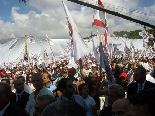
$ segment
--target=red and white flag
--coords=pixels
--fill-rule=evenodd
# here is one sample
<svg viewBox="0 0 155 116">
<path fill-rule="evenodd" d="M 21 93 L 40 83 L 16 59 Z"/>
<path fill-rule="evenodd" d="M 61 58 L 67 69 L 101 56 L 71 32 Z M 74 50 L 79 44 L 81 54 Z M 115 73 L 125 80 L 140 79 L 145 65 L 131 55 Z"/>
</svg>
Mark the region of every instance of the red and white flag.
<svg viewBox="0 0 155 116">
<path fill-rule="evenodd" d="M 104 16 L 104 12 L 102 11 L 96 10 L 96 14 L 94 16 L 94 20 L 93 25 L 99 26 L 105 28 L 104 20 L 105 20 Z M 99 0 L 98 1 L 98 6 L 103 8 L 104 10 L 104 7 L 101 1 Z"/>
<path fill-rule="evenodd" d="M 31 33 L 29 37 L 34 38 L 32 34 Z"/>
<path fill-rule="evenodd" d="M 69 25 L 69 26 L 71 29 L 71 35 L 73 42 L 73 53 L 75 62 L 76 62 L 85 55 L 88 55 L 89 53 L 89 51 L 84 42 L 83 38 L 82 38 L 76 25 L 74 22 L 72 17 L 65 3 L 62 1 L 66 15 Z"/>
<path fill-rule="evenodd" d="M 106 16 L 106 12 L 101 11 L 97 10 L 95 16 L 94 15 L 94 20 L 93 25 L 99 26 L 105 28 L 105 33 L 104 34 L 105 38 L 105 42 L 104 49 L 106 52 L 108 50 L 107 46 L 107 42 L 108 28 L 108 24 Z M 98 0 L 98 6 L 103 8 L 104 9 L 105 8 L 101 0 Z"/>
<path fill-rule="evenodd" d="M 34 38 L 32 34 L 30 34 L 29 39 L 29 43 L 32 43 L 30 44 L 34 43 Z"/>
</svg>

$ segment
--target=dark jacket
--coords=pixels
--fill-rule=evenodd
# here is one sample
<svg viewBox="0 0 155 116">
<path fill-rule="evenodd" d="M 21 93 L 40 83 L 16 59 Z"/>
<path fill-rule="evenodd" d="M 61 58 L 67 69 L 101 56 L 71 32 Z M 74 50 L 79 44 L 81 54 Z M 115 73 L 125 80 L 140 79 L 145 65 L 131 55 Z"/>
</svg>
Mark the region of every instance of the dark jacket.
<svg viewBox="0 0 155 116">
<path fill-rule="evenodd" d="M 138 89 L 138 83 L 136 82 L 129 84 L 127 91 L 127 98 L 129 98 L 129 96 L 132 96 L 136 94 Z M 155 84 L 150 82 L 146 80 L 146 82 L 144 86 L 144 90 L 148 89 L 153 88 L 155 87 Z"/>
<path fill-rule="evenodd" d="M 108 106 L 103 109 L 101 111 L 99 116 L 112 116 L 112 106 Z"/>
<path fill-rule="evenodd" d="M 10 103 L 10 104 L 7 108 L 2 116 L 28 116 L 28 114 L 23 110 L 15 104 L 11 102 Z"/>
<path fill-rule="evenodd" d="M 14 93 L 13 92 L 11 101 L 15 103 L 17 105 L 24 110 L 25 110 L 25 108 L 29 99 L 29 95 L 31 94 L 25 92 L 24 90 L 23 94 L 22 94 L 20 99 L 18 103 L 16 101 L 16 93 Z"/>
</svg>

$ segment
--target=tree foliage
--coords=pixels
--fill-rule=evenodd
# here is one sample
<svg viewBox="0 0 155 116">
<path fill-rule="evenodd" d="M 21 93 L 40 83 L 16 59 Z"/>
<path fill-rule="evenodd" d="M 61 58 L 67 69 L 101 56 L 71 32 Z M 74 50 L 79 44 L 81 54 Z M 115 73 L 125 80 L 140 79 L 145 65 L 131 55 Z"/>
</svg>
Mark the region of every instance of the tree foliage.
<svg viewBox="0 0 155 116">
<path fill-rule="evenodd" d="M 139 32 L 143 31 L 141 30 L 137 30 L 133 31 L 129 31 L 131 32 L 125 31 L 116 31 L 113 33 L 115 36 L 116 37 L 123 37 L 131 39 L 142 39 L 142 36 L 139 35 Z M 150 34 L 153 34 L 154 38 L 155 36 L 155 29 L 147 29 L 149 30 L 145 30 Z"/>
</svg>

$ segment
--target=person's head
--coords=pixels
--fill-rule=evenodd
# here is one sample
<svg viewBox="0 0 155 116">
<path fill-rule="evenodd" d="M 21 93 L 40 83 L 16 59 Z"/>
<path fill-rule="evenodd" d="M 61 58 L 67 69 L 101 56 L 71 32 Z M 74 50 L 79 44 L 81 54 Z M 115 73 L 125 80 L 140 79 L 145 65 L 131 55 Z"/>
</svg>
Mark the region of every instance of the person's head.
<svg viewBox="0 0 155 116">
<path fill-rule="evenodd" d="M 16 93 L 20 94 L 24 89 L 24 85 L 23 80 L 22 82 L 19 78 L 18 80 L 15 80 L 14 83 L 14 88 L 16 89 Z"/>
<path fill-rule="evenodd" d="M 142 59 L 143 64 L 144 63 L 147 63 L 147 60 L 146 59 Z"/>
<path fill-rule="evenodd" d="M 10 80 L 5 78 L 2 78 L 1 82 L 10 84 Z"/>
<path fill-rule="evenodd" d="M 11 96 L 11 89 L 9 84 L 8 83 L 4 83 L 0 82 L 0 110 L 1 110 L 9 103 Z"/>
<path fill-rule="evenodd" d="M 81 84 L 80 84 L 78 88 L 79 92 L 79 93 L 81 96 L 84 95 L 88 95 L 89 92 L 88 85 L 85 83 Z"/>
<path fill-rule="evenodd" d="M 36 90 L 38 91 L 42 89 L 43 88 L 43 84 L 42 75 L 39 73 L 34 73 L 31 78 L 32 79 L 32 83 Z"/>
<path fill-rule="evenodd" d="M 42 76 L 43 80 L 44 85 L 45 84 L 50 83 L 51 79 L 51 75 L 46 72 L 45 73 L 44 72 Z"/>
<path fill-rule="evenodd" d="M 65 78 L 68 77 L 68 72 L 66 72 L 62 70 L 61 72 L 61 76 Z"/>
<path fill-rule="evenodd" d="M 91 64 L 89 62 L 87 65 L 87 69 L 91 69 Z"/>
<path fill-rule="evenodd" d="M 134 80 L 139 83 L 142 84 L 146 79 L 146 71 L 144 67 L 140 65 L 138 66 L 137 67 L 134 72 Z"/>
<path fill-rule="evenodd" d="M 67 97 L 71 97 L 75 92 L 75 87 L 71 79 L 67 78 L 62 78 L 59 82 L 57 86 L 57 89 L 61 91 L 61 93 Z"/>
<path fill-rule="evenodd" d="M 79 85 L 83 84 L 84 83 L 86 82 L 83 80 L 79 80 L 78 82 L 77 80 L 76 87 L 78 95 L 81 95 L 78 93 L 80 93 L 78 89 Z"/>
<path fill-rule="evenodd" d="M 119 82 L 122 86 L 122 84 L 126 83 L 127 77 L 127 73 L 123 72 L 120 74 L 119 81 Z"/>
<path fill-rule="evenodd" d="M 129 63 L 128 59 L 125 59 L 125 62 L 123 63 L 128 64 Z"/>
<path fill-rule="evenodd" d="M 121 85 L 117 84 L 113 84 L 109 86 L 108 91 L 108 105 L 112 105 L 117 99 L 125 98 L 125 91 L 123 87 Z"/>
<path fill-rule="evenodd" d="M 19 71 L 18 70 L 15 74 L 15 78 L 17 78 L 23 74 Z"/>
<path fill-rule="evenodd" d="M 92 81 L 96 81 L 98 76 L 98 71 L 97 70 L 93 70 L 92 73 L 91 71 L 89 75 Z"/>
<path fill-rule="evenodd" d="M 128 99 L 119 99 L 115 101 L 112 105 L 112 116 L 129 116 L 129 107 L 130 103 Z"/>
<path fill-rule="evenodd" d="M 98 68 L 96 64 L 92 64 L 91 67 L 92 65 L 92 70 L 97 70 L 97 68 Z"/>
<path fill-rule="evenodd" d="M 65 65 L 62 69 L 62 71 L 68 74 L 68 67 L 66 66 Z"/>
<path fill-rule="evenodd" d="M 73 101 L 67 100 L 59 100 L 61 101 L 56 101 L 48 105 L 43 111 L 42 116 L 86 116 L 86 114 L 82 106 L 77 103 Z"/>
<path fill-rule="evenodd" d="M 133 64 L 128 64 L 128 70 L 134 69 L 133 68 L 134 65 Z"/>
<path fill-rule="evenodd" d="M 69 68 L 68 73 L 68 77 L 70 78 L 74 78 L 74 76 L 76 73 L 76 69 L 72 67 L 73 68 Z"/>
<path fill-rule="evenodd" d="M 60 67 L 56 67 L 55 69 L 55 73 L 58 74 L 60 73 Z"/>
<path fill-rule="evenodd" d="M 153 90 L 144 90 L 138 93 L 133 96 L 131 96 L 129 97 L 130 103 L 130 110 L 129 114 L 132 116 L 155 116 L 155 109 L 154 111 L 155 103 L 155 98 L 154 100 L 155 96 L 155 89 L 151 89 Z"/>
<path fill-rule="evenodd" d="M 101 76 L 104 77 L 107 75 L 106 70 L 102 68 L 101 71 Z"/>
<path fill-rule="evenodd" d="M 45 107 L 51 103 L 56 101 L 54 97 L 50 95 L 41 95 L 43 96 L 39 96 L 36 101 L 35 104 L 35 109 L 33 113 L 33 116 L 41 116 L 42 115 L 42 111 L 43 111 Z"/>
<path fill-rule="evenodd" d="M 16 78 L 18 80 L 19 79 L 25 83 L 25 77 L 24 76 L 20 76 Z"/>
<path fill-rule="evenodd" d="M 115 64 L 119 63 L 119 59 L 117 58 L 115 58 L 114 61 L 114 63 L 117 63 Z"/>
</svg>

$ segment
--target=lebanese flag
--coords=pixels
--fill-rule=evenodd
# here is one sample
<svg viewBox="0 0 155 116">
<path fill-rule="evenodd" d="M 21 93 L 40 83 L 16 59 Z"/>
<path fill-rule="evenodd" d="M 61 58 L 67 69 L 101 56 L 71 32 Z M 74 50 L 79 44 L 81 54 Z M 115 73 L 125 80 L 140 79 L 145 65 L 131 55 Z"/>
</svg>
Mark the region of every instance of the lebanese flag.
<svg viewBox="0 0 155 116">
<path fill-rule="evenodd" d="M 105 24 L 104 23 L 105 17 L 104 16 L 105 12 L 97 10 L 95 16 L 94 15 L 94 20 L 93 25 L 99 26 L 105 28 Z M 102 0 L 98 0 L 98 6 L 103 8 L 104 10 L 104 7 L 101 1 Z"/>
<path fill-rule="evenodd" d="M 104 32 L 105 40 L 105 47 L 107 47 L 107 41 L 108 29 L 108 24 L 106 16 L 106 13 L 104 13 L 105 19 L 105 34 Z"/>
<path fill-rule="evenodd" d="M 31 33 L 29 37 L 33 38 L 33 35 Z"/>
<path fill-rule="evenodd" d="M 149 38 L 150 38 L 148 31 L 147 33 L 145 29 L 144 28 L 142 32 L 139 32 L 139 35 L 143 37 L 143 41 L 144 43 L 148 43 L 149 42 Z"/>
<path fill-rule="evenodd" d="M 83 57 L 84 56 L 89 54 L 89 50 L 85 44 L 85 43 L 79 32 L 79 31 L 75 23 L 74 22 L 72 17 L 65 3 L 62 1 L 66 15 L 67 19 L 72 31 L 71 30 L 72 35 L 71 33 L 72 37 L 73 45 L 73 53 L 75 62 L 77 63 L 79 59 Z"/>
<path fill-rule="evenodd" d="M 97 10 L 95 16 L 94 15 L 94 20 L 93 25 L 99 26 L 105 28 L 105 34 L 104 32 L 105 39 L 105 43 L 104 50 L 108 49 L 107 48 L 107 42 L 108 28 L 108 24 L 106 16 L 106 12 L 101 11 Z M 98 0 L 98 6 L 103 8 L 104 10 L 105 8 L 101 0 Z"/>
</svg>

